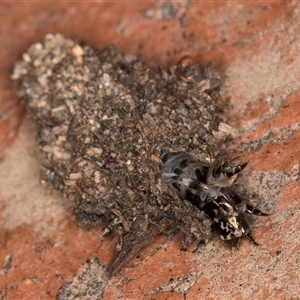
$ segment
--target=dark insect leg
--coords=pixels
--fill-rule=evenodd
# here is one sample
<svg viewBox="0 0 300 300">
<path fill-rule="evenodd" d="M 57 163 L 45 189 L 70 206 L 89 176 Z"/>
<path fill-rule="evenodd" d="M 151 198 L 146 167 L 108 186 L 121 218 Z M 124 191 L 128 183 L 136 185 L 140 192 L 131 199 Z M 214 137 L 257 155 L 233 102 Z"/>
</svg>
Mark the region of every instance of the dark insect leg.
<svg viewBox="0 0 300 300">
<path fill-rule="evenodd" d="M 258 209 L 254 208 L 251 204 L 247 203 L 246 206 L 246 211 L 248 214 L 252 214 L 260 216 L 269 216 L 269 214 L 265 213 Z"/>
<path fill-rule="evenodd" d="M 248 202 L 245 198 L 237 194 L 235 194 L 231 195 L 232 198 L 240 210 L 241 212 L 245 212 L 249 214 L 252 214 L 260 216 L 269 216 L 270 214 L 265 213 L 260 210 L 256 208 L 250 204 Z"/>
<path fill-rule="evenodd" d="M 233 159 L 229 161 L 228 161 L 221 166 L 221 171 L 229 177 L 230 177 L 240 172 L 247 166 L 248 162 L 246 162 L 242 161 L 240 157 L 237 157 Z"/>
<path fill-rule="evenodd" d="M 257 246 L 259 246 L 259 245 L 254 239 L 251 235 L 250 233 L 247 233 L 245 236 L 251 243 Z"/>
</svg>

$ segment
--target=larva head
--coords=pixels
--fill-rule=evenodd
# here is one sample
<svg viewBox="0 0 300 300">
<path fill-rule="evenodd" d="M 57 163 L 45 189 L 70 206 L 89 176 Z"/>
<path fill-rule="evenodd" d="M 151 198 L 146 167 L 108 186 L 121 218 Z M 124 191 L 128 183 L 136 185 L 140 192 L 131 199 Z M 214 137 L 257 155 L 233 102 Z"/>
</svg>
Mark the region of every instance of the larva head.
<svg viewBox="0 0 300 300">
<path fill-rule="evenodd" d="M 219 237 L 223 240 L 229 240 L 242 237 L 248 233 L 250 229 L 247 223 L 245 225 L 245 223 L 240 216 L 226 216 L 219 221 L 214 224 L 216 229 L 219 233 Z"/>
</svg>

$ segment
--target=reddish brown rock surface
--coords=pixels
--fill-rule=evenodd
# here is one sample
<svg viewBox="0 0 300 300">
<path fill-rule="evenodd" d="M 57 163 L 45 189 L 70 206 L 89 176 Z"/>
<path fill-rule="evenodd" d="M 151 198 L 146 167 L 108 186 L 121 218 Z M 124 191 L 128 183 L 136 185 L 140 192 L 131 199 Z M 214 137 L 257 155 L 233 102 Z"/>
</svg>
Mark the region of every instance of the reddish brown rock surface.
<svg viewBox="0 0 300 300">
<path fill-rule="evenodd" d="M 103 299 L 184 299 L 216 299 L 297 299 L 299 295 L 300 276 L 298 268 L 299 260 L 300 222 L 299 188 L 300 96 L 300 80 L 299 38 L 300 6 L 295 2 L 259 4 L 255 3 L 198 3 L 146 2 L 129 4 L 117 3 L 0 3 L 1 26 L 0 39 L 0 141 L 1 153 L 0 174 L 0 299 L 54 299 L 62 286 L 60 300 L 64 291 L 69 291 L 69 299 L 75 299 L 76 293 L 82 299 L 95 299 L 106 284 Z M 230 251 L 218 238 L 213 238 L 209 244 L 194 253 L 195 244 L 187 252 L 180 251 L 180 237 L 159 237 L 136 256 L 113 279 L 107 280 L 101 266 L 109 263 L 112 258 L 116 240 L 98 240 L 102 230 L 82 228 L 73 218 L 70 203 L 51 190 L 46 190 L 38 184 L 39 169 L 34 141 L 34 125 L 23 117 L 23 109 L 15 91 L 11 87 L 10 75 L 15 61 L 27 48 L 29 44 L 40 40 L 48 32 L 61 32 L 64 36 L 77 39 L 100 49 L 113 42 L 121 53 L 126 51 L 140 55 L 151 67 L 162 65 L 166 68 L 186 54 L 192 55 L 202 66 L 211 60 L 221 69 L 224 81 L 224 93 L 230 104 L 229 123 L 242 134 L 227 145 L 228 149 L 243 154 L 250 162 L 240 179 L 245 188 L 252 192 L 253 200 L 273 213 L 270 217 L 257 219 L 253 234 L 262 246 L 256 247 L 244 240 L 239 251 Z M 85 291 L 89 291 L 91 296 L 83 296 Z M 103 280 L 97 279 L 97 273 Z"/>
</svg>

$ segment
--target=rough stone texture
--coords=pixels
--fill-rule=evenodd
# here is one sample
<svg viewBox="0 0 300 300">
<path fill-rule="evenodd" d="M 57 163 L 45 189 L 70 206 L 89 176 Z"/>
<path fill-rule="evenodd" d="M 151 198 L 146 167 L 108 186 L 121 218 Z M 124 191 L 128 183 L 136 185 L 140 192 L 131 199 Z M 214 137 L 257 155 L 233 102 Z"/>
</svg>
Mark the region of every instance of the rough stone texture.
<svg viewBox="0 0 300 300">
<path fill-rule="evenodd" d="M 214 61 L 222 71 L 228 105 L 229 123 L 242 134 L 226 146 L 230 151 L 244 155 L 250 162 L 240 179 L 248 191 L 253 191 L 252 198 L 264 206 L 272 208 L 273 215 L 266 219 L 258 218 L 253 234 L 262 246 L 256 247 L 243 242 L 239 251 L 230 251 L 216 238 L 203 248 L 193 244 L 186 252 L 180 251 L 180 236 L 160 236 L 126 264 L 119 275 L 109 280 L 103 299 L 183 299 L 185 294 L 186 299 L 298 299 L 300 281 L 298 268 L 300 231 L 299 218 L 299 100 L 299 35 L 300 8 L 298 2 L 289 2 L 261 4 L 253 3 L 194 3 L 184 2 L 172 4 L 163 2 L 157 4 L 146 2 L 130 4 L 114 3 L 45 3 L 1 3 L 0 68 L 1 148 L 6 147 L 6 152 L 2 152 L 0 211 L 1 220 L 0 239 L 0 262 L 2 267 L 0 277 L 0 296 L 5 299 L 53 299 L 63 285 L 71 281 L 74 276 L 81 274 L 87 260 L 95 256 L 106 266 L 111 260 L 116 240 L 99 242 L 96 236 L 101 234 L 101 230 L 81 228 L 72 218 L 67 206 L 56 195 L 45 199 L 43 189 L 38 187 L 38 172 L 32 128 L 25 122 L 15 141 L 16 129 L 21 119 L 21 109 L 16 93 L 10 89 L 10 75 L 15 61 L 27 48 L 30 43 L 40 41 L 47 32 L 59 32 L 101 49 L 114 42 L 119 52 L 127 51 L 141 56 L 146 63 L 153 66 L 161 65 L 168 67 L 186 54 L 193 56 L 203 66 L 209 61 Z M 27 194 L 21 186 L 33 187 Z M 32 214 L 26 212 L 29 206 Z"/>
<path fill-rule="evenodd" d="M 101 264 L 97 258 L 93 258 L 88 260 L 82 273 L 74 278 L 71 282 L 63 286 L 60 290 L 56 296 L 56 300 L 73 299 L 81 299 L 85 300 L 94 299 L 102 299 L 103 293 L 108 281 L 108 275 L 105 267 L 101 265 Z"/>
</svg>

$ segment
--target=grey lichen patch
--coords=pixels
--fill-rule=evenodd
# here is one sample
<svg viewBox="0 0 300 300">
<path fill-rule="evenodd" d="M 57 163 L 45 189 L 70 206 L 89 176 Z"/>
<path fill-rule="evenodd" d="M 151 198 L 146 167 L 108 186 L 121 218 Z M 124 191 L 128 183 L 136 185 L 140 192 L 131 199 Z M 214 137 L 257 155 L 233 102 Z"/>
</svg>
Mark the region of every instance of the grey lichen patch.
<svg viewBox="0 0 300 300">
<path fill-rule="evenodd" d="M 170 279 L 168 283 L 160 287 L 152 292 L 153 295 L 162 291 L 169 291 L 173 293 L 179 293 L 184 295 L 184 300 L 185 298 L 185 296 L 195 283 L 197 280 L 197 278 L 195 276 L 191 275 L 187 276 L 182 277 L 184 278 L 180 278 L 175 280 L 172 278 Z"/>
<path fill-rule="evenodd" d="M 87 300 L 91 299 L 100 300 L 103 298 L 103 293 L 108 281 L 108 275 L 105 267 L 101 264 L 97 258 L 91 258 L 87 263 L 83 272 L 79 275 L 73 278 L 73 280 L 61 288 L 56 296 L 56 300 L 69 300 L 76 299 Z"/>
<path fill-rule="evenodd" d="M 0 208 L 3 208 L 2 215 L 3 228 L 7 230 L 13 230 L 20 226 L 29 226 L 41 238 L 46 238 L 60 230 L 65 226 L 63 220 L 70 215 L 70 210 L 73 204 L 67 199 L 63 199 L 60 194 L 51 187 L 45 188 L 39 184 L 40 165 L 37 158 L 39 153 L 37 149 L 37 144 L 34 140 L 36 131 L 35 129 L 36 125 L 33 121 L 25 118 L 20 126 L 17 140 L 7 153 L 5 158 L 0 166 L 0 200 L 5 199 L 5 205 Z"/>
<path fill-rule="evenodd" d="M 220 96 L 220 79 L 217 71 L 211 63 L 203 69 L 189 57 L 184 57 L 172 70 L 170 74 L 162 70 L 156 71 L 152 70 L 136 57 L 130 54 L 119 55 L 112 46 L 100 51 L 87 46 L 82 47 L 72 40 L 67 40 L 58 34 L 46 36 L 44 42 L 32 45 L 15 68 L 13 79 L 19 80 L 23 97 L 27 100 L 28 113 L 36 121 L 38 130 L 37 140 L 42 154 L 41 181 L 45 184 L 50 184 L 75 203 L 77 219 L 88 223 L 105 225 L 105 233 L 113 232 L 120 235 L 120 244 L 115 259 L 108 269 L 112 273 L 116 271 L 142 247 L 150 242 L 158 233 L 176 230 L 184 233 L 183 247 L 187 247 L 194 239 L 205 240 L 209 238 L 211 231 L 205 215 L 189 203 L 180 200 L 172 187 L 167 184 L 161 184 L 159 172 L 160 166 L 158 157 L 162 149 L 189 152 L 202 161 L 210 162 L 216 156 L 219 143 L 227 136 L 230 129 L 220 122 L 216 114 L 216 102 Z"/>
<path fill-rule="evenodd" d="M 6 274 L 10 269 L 11 271 L 12 266 L 12 262 L 13 258 L 12 254 L 10 254 L 6 256 L 4 260 L 4 263 L 1 270 L 0 271 L 0 276 Z"/>
</svg>

